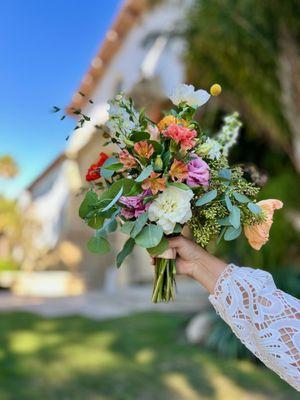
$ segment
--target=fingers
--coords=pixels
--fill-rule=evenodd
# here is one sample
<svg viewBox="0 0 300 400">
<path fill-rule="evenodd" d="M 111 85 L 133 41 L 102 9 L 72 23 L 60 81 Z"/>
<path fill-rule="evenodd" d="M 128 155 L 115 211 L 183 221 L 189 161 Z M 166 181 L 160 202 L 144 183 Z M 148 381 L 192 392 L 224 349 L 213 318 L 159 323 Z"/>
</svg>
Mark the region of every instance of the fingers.
<svg viewBox="0 0 300 400">
<path fill-rule="evenodd" d="M 169 239 L 169 247 L 171 248 L 178 249 L 182 247 L 187 240 L 182 236 L 177 236 L 179 237 L 174 237 Z"/>
</svg>

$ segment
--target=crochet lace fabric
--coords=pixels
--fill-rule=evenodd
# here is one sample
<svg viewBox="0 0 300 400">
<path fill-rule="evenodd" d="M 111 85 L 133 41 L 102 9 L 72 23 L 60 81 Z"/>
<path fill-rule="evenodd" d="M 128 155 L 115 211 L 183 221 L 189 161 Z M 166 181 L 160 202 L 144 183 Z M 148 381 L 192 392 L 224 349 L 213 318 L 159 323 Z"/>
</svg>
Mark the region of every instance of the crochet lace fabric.
<svg viewBox="0 0 300 400">
<path fill-rule="evenodd" d="M 230 264 L 226 268 L 217 281 L 214 292 L 209 298 L 217 312 L 229 326 L 246 347 L 251 351 L 266 365 L 300 392 L 300 301 L 288 294 L 276 288 L 272 276 L 267 272 L 260 270 L 237 266 Z"/>
</svg>

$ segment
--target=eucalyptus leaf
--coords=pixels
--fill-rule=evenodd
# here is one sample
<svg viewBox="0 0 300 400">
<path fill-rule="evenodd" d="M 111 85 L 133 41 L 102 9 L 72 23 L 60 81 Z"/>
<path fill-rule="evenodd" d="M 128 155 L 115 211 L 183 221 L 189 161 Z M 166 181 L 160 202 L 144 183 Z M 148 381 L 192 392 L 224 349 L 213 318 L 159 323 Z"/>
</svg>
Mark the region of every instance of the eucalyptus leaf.
<svg viewBox="0 0 300 400">
<path fill-rule="evenodd" d="M 105 254 L 109 252 L 110 250 L 110 245 L 108 241 L 104 238 L 100 236 L 95 236 L 90 239 L 87 244 L 88 249 L 93 253 L 101 254 Z"/>
<path fill-rule="evenodd" d="M 115 157 L 110 157 L 105 161 L 100 170 L 100 172 L 101 176 L 105 179 L 109 179 L 113 176 L 114 172 L 113 170 L 110 170 L 106 168 L 108 167 L 115 164 L 119 163 L 119 159 Z"/>
<path fill-rule="evenodd" d="M 153 170 L 153 166 L 151 164 L 147 166 L 140 174 L 135 180 L 137 182 L 141 182 L 148 178 Z"/>
<path fill-rule="evenodd" d="M 151 248 L 157 246 L 160 242 L 163 236 L 163 231 L 161 227 L 157 225 L 153 224 L 152 224 L 145 226 L 140 233 L 136 236 L 135 241 L 138 246 L 145 248 Z"/>
<path fill-rule="evenodd" d="M 92 206 L 96 204 L 98 200 L 98 196 L 97 195 L 94 191 L 91 190 L 87 192 L 84 199 L 81 204 L 79 210 L 79 215 L 82 219 L 86 218 L 87 215 L 90 211 Z"/>
<path fill-rule="evenodd" d="M 225 195 L 225 200 L 226 206 L 229 212 L 230 210 L 230 213 L 233 207 L 232 203 L 228 195 Z"/>
<path fill-rule="evenodd" d="M 217 190 L 215 189 L 206 193 L 200 198 L 196 201 L 196 206 L 201 206 L 210 202 L 216 198 L 217 196 Z"/>
<path fill-rule="evenodd" d="M 190 187 L 187 185 L 181 182 L 171 182 L 167 185 L 170 186 L 174 186 L 179 188 L 183 190 L 190 190 Z"/>
<path fill-rule="evenodd" d="M 181 232 L 183 228 L 184 227 L 180 224 L 178 223 L 177 222 L 173 231 L 173 234 L 177 234 L 181 233 Z"/>
<path fill-rule="evenodd" d="M 149 213 L 145 212 L 144 213 L 140 215 L 137 219 L 134 224 L 134 226 L 130 234 L 131 237 L 134 238 L 139 234 L 145 225 L 148 219 L 148 214 Z"/>
<path fill-rule="evenodd" d="M 119 191 L 108 205 L 101 210 L 104 212 L 108 210 L 113 207 L 120 198 L 122 195 L 123 191 L 123 187 L 121 187 Z"/>
<path fill-rule="evenodd" d="M 237 206 L 233 206 L 230 213 L 229 217 L 229 221 L 234 228 L 237 229 L 239 228 L 240 224 L 240 210 Z"/>
<path fill-rule="evenodd" d="M 224 226 L 231 226 L 231 224 L 229 220 L 229 217 L 228 216 L 221 219 L 218 219 L 217 221 L 219 225 Z"/>
<path fill-rule="evenodd" d="M 164 236 L 163 236 L 160 242 L 157 246 L 150 248 L 147 249 L 147 250 L 152 257 L 153 257 L 157 256 L 161 254 L 169 248 L 169 243 L 166 237 Z"/>
<path fill-rule="evenodd" d="M 88 219 L 88 226 L 89 226 L 94 229 L 100 229 L 102 227 L 105 220 L 105 217 L 101 215 L 96 215 Z"/>
<path fill-rule="evenodd" d="M 218 173 L 219 177 L 224 179 L 229 180 L 231 179 L 231 170 L 227 168 L 225 168 L 218 171 Z"/>
<path fill-rule="evenodd" d="M 250 202 L 250 199 L 246 196 L 243 194 L 241 194 L 237 192 L 233 192 L 233 195 L 236 200 L 241 203 L 245 203 Z"/>
<path fill-rule="evenodd" d="M 240 225 L 240 227 L 236 229 L 237 228 L 231 227 L 227 228 L 225 233 L 224 236 L 224 240 L 229 241 L 233 240 L 240 236 L 240 235 L 242 231 L 242 227 Z"/>
<path fill-rule="evenodd" d="M 124 167 L 125 166 L 121 163 L 115 163 L 113 164 L 112 164 L 106 167 L 105 169 L 111 171 L 117 171 Z"/>
<path fill-rule="evenodd" d="M 121 232 L 125 234 L 130 235 L 131 232 L 135 224 L 135 221 L 126 221 L 121 227 Z"/>
<path fill-rule="evenodd" d="M 116 220 L 117 219 L 114 219 L 110 220 L 106 227 L 106 229 L 108 233 L 115 232 L 117 230 L 118 224 Z"/>
<path fill-rule="evenodd" d="M 261 207 L 254 203 L 250 202 L 247 206 L 248 208 L 252 213 L 259 214 L 262 212 Z"/>
<path fill-rule="evenodd" d="M 124 260 L 132 251 L 134 247 L 135 243 L 134 239 L 133 238 L 129 238 L 125 243 L 122 249 L 118 254 L 116 258 L 116 262 L 117 268 L 121 268 L 120 267 Z"/>
</svg>

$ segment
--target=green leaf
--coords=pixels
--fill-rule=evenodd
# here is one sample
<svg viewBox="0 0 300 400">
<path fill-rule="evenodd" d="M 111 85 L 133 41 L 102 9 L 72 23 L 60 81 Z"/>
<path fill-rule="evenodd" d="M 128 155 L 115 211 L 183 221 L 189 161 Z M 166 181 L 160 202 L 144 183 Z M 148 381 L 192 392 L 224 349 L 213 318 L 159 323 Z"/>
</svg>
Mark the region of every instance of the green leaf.
<svg viewBox="0 0 300 400">
<path fill-rule="evenodd" d="M 259 214 L 262 212 L 261 207 L 254 203 L 250 202 L 247 206 L 248 208 L 252 213 Z"/>
<path fill-rule="evenodd" d="M 131 135 L 130 138 L 131 141 L 136 142 L 147 140 L 150 138 L 150 134 L 148 132 L 144 132 L 140 131 L 142 132 L 136 132 Z"/>
<path fill-rule="evenodd" d="M 151 248 L 157 246 L 161 240 L 163 236 L 163 231 L 161 227 L 157 225 L 151 224 L 146 226 L 145 226 L 141 232 L 136 236 L 135 241 L 138 246 L 145 248 Z"/>
<path fill-rule="evenodd" d="M 114 198 L 113 199 L 107 206 L 102 209 L 102 212 L 104 212 L 108 210 L 113 207 L 120 198 L 122 195 L 123 191 L 123 187 L 121 187 L 121 188 Z"/>
<path fill-rule="evenodd" d="M 130 196 L 140 194 L 142 191 L 139 184 L 137 183 L 132 179 L 127 178 L 123 178 L 113 183 L 108 190 L 108 191 L 112 196 L 112 198 L 118 193 L 121 188 L 122 186 L 123 188 L 123 195 L 126 196 Z"/>
<path fill-rule="evenodd" d="M 135 224 L 135 221 L 126 221 L 121 227 L 121 232 L 125 234 L 130 235 L 131 232 Z"/>
<path fill-rule="evenodd" d="M 231 226 L 231 224 L 229 220 L 229 217 L 228 216 L 221 219 L 218 219 L 217 221 L 219 225 L 224 226 Z"/>
<path fill-rule="evenodd" d="M 225 195 L 225 200 L 226 206 L 229 212 L 230 210 L 230 213 L 233 207 L 232 203 L 228 195 Z"/>
<path fill-rule="evenodd" d="M 147 250 L 152 257 L 153 257 L 157 256 L 161 254 L 169 248 L 169 244 L 167 238 L 164 236 L 163 236 L 160 242 L 157 246 L 150 248 L 147 249 Z"/>
<path fill-rule="evenodd" d="M 141 182 L 148 178 L 153 170 L 153 166 L 151 164 L 147 166 L 140 174 L 135 180 L 137 182 Z"/>
<path fill-rule="evenodd" d="M 92 206 L 96 204 L 98 200 L 98 196 L 97 195 L 94 191 L 91 190 L 87 192 L 84 199 L 81 204 L 79 210 L 79 215 L 82 219 L 86 218 L 87 215 L 90 211 Z"/>
<path fill-rule="evenodd" d="M 231 179 L 231 170 L 226 168 L 219 170 L 218 173 L 219 177 L 224 179 L 229 180 Z"/>
<path fill-rule="evenodd" d="M 183 228 L 184 227 L 180 224 L 178 223 L 177 222 L 173 231 L 173 234 L 176 234 L 181 233 L 181 232 Z"/>
<path fill-rule="evenodd" d="M 114 171 L 106 169 L 110 166 L 116 164 L 119 162 L 119 159 L 115 157 L 109 157 L 104 163 L 100 170 L 100 172 L 101 176 L 105 179 L 109 179 L 113 176 L 114 172 Z"/>
<path fill-rule="evenodd" d="M 115 163 L 113 164 L 112 164 L 106 167 L 105 169 L 111 171 L 117 171 L 125 166 L 121 163 Z"/>
<path fill-rule="evenodd" d="M 225 234 L 224 233 L 224 238 L 226 241 L 230 241 L 235 239 L 240 236 L 240 235 L 242 231 L 242 227 L 240 225 L 240 227 L 236 229 L 237 228 L 231 227 L 227 228 Z"/>
<path fill-rule="evenodd" d="M 169 181 L 168 186 L 174 186 L 179 188 L 183 190 L 190 190 L 190 187 L 187 185 L 181 182 L 170 182 Z"/>
<path fill-rule="evenodd" d="M 109 252 L 110 250 L 110 245 L 108 241 L 104 238 L 99 236 L 95 236 L 90 239 L 87 244 L 88 249 L 93 253 L 101 254 L 105 254 Z"/>
<path fill-rule="evenodd" d="M 134 239 L 133 238 L 129 238 L 125 243 L 122 249 L 118 254 L 116 260 L 117 269 L 118 267 L 119 269 L 124 260 L 132 251 L 134 247 L 135 243 Z"/>
<path fill-rule="evenodd" d="M 215 189 L 206 193 L 200 198 L 196 201 L 196 206 L 201 206 L 210 202 L 216 198 L 217 196 L 217 190 Z"/>
<path fill-rule="evenodd" d="M 250 199 L 246 196 L 243 194 L 241 194 L 237 192 L 233 192 L 233 195 L 236 200 L 241 203 L 246 203 L 250 201 Z"/>
<path fill-rule="evenodd" d="M 155 153 L 161 154 L 163 150 L 163 146 L 158 141 L 152 140 L 148 140 L 148 142 L 150 145 L 151 143 L 154 148 Z"/>
<path fill-rule="evenodd" d="M 130 234 L 131 237 L 134 238 L 139 234 L 145 225 L 148 219 L 148 214 L 149 213 L 145 212 L 144 213 L 140 215 L 137 219 L 134 224 L 134 226 Z"/>
<path fill-rule="evenodd" d="M 114 219 L 110 220 L 106 227 L 106 230 L 108 233 L 115 232 L 118 226 L 118 224 L 116 220 L 117 219 Z"/>
<path fill-rule="evenodd" d="M 96 215 L 88 219 L 88 226 L 89 226 L 94 229 L 100 229 L 102 227 L 105 220 L 105 216 L 100 215 Z"/>
<path fill-rule="evenodd" d="M 229 216 L 229 220 L 232 226 L 236 229 L 238 229 L 240 225 L 240 210 L 237 206 L 233 206 Z"/>
</svg>

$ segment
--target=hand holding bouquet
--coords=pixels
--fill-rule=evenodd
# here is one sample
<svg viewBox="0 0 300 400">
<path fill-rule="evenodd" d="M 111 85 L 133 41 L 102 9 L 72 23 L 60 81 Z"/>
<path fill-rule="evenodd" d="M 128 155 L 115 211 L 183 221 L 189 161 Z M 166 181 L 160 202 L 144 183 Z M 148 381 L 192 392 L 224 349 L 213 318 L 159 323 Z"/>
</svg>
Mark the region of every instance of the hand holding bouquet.
<svg viewBox="0 0 300 400">
<path fill-rule="evenodd" d="M 267 240 L 274 210 L 283 207 L 279 200 L 267 200 L 257 203 L 256 198 L 259 190 L 255 185 L 244 178 L 242 169 L 238 166 L 230 167 L 228 163 L 228 154 L 231 147 L 235 144 L 241 124 L 236 113 L 225 117 L 221 130 L 213 137 L 209 137 L 193 117 L 197 109 L 209 100 L 210 94 L 204 90 L 195 91 L 192 85 L 180 85 L 170 97 L 174 107 L 157 125 L 146 117 L 143 111 L 139 112 L 135 109 L 132 101 L 120 94 L 110 101 L 108 125 L 109 141 L 119 148 L 118 152 L 109 156 L 101 152 L 98 162 L 90 166 L 86 178 L 92 184 L 80 207 L 79 213 L 89 226 L 95 229 L 95 236 L 90 239 L 88 246 L 92 252 L 103 254 L 109 251 L 110 245 L 106 235 L 118 228 L 129 237 L 118 255 L 116 262 L 118 268 L 136 245 L 145 248 L 156 260 L 155 276 L 152 301 L 156 302 L 173 300 L 176 270 L 176 254 L 172 254 L 168 248 L 168 237 L 180 234 L 185 224 L 189 225 L 197 243 L 204 247 L 213 239 L 235 240 L 242 232 L 243 228 L 251 246 L 258 250 Z M 212 95 L 219 88 L 214 85 Z"/>
</svg>

